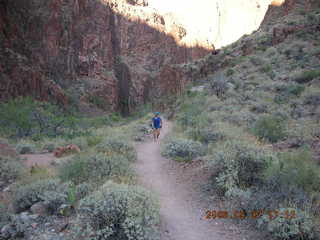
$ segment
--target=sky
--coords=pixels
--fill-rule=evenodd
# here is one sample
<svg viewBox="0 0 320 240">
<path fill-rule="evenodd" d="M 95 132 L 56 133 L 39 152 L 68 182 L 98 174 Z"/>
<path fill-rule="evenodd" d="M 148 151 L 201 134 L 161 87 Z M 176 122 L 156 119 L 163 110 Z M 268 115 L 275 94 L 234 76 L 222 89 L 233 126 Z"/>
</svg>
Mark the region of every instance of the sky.
<svg viewBox="0 0 320 240">
<path fill-rule="evenodd" d="M 250 33 L 258 28 L 263 18 L 269 4 L 271 0 L 200 0 L 148 0 L 149 6 L 154 8 L 163 13 L 172 12 L 177 16 L 179 20 L 187 29 L 188 35 L 195 39 L 204 39 L 209 42 L 214 44 L 217 48 L 231 43 L 235 41 L 243 35 Z"/>
</svg>

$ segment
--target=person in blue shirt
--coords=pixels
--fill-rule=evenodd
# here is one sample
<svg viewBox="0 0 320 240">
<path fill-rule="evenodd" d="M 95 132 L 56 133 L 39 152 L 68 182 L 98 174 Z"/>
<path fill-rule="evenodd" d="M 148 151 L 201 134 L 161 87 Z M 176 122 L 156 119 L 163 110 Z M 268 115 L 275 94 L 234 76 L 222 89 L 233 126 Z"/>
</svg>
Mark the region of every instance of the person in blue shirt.
<svg viewBox="0 0 320 240">
<path fill-rule="evenodd" d="M 154 117 L 152 119 L 152 123 L 153 133 L 154 141 L 155 141 L 159 138 L 160 134 L 160 130 L 162 127 L 162 119 L 158 116 L 160 116 L 160 113 L 158 112 L 156 112 Z"/>
</svg>

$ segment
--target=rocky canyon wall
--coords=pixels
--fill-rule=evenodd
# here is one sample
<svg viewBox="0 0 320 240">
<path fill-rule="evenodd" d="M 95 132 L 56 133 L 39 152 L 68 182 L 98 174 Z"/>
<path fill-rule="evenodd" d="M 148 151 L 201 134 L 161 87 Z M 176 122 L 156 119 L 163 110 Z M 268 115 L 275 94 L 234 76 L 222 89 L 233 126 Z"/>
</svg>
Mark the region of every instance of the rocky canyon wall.
<svg viewBox="0 0 320 240">
<path fill-rule="evenodd" d="M 84 102 L 94 98 L 104 102 L 104 106 L 111 110 L 122 110 L 125 114 L 134 106 L 147 100 L 150 94 L 150 89 L 159 76 L 159 71 L 167 65 L 186 62 L 204 56 L 209 50 L 198 47 L 190 48 L 178 44 L 185 34 L 186 30 L 174 20 L 165 18 L 152 9 L 143 7 L 136 1 L 128 3 L 124 1 L 72 0 L 50 0 L 46 1 L 36 0 L 0 0 L 0 100 L 23 95 L 31 95 L 44 100 L 55 100 L 66 107 L 72 100 Z"/>
<path fill-rule="evenodd" d="M 212 16 L 219 21 L 201 17 L 201 9 L 211 12 L 212 1 L 208 6 L 202 5 L 200 9 L 189 9 L 190 16 L 180 13 L 163 12 L 153 8 L 152 1 L 138 0 L 0 0 L 0 101 L 23 95 L 32 95 L 37 99 L 55 101 L 64 106 L 77 102 L 80 106 L 89 108 L 94 103 L 107 110 L 115 111 L 119 110 L 126 114 L 139 105 L 150 100 L 151 96 L 161 96 L 165 94 L 179 92 L 190 79 L 185 77 L 181 71 L 177 71 L 177 66 L 203 57 L 212 51 L 215 46 L 222 45 L 258 26 L 263 17 L 271 0 L 242 0 L 236 6 L 231 4 L 232 1 L 214 1 Z M 197 12 L 199 19 L 192 15 L 190 11 Z M 239 19 L 244 19 L 239 25 Z"/>
</svg>

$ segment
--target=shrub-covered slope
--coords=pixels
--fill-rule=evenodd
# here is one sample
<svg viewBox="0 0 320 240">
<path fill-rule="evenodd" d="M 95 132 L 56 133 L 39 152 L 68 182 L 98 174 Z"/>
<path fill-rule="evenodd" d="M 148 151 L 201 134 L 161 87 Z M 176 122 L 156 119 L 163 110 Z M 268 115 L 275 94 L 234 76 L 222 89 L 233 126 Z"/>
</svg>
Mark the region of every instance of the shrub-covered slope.
<svg viewBox="0 0 320 240">
<path fill-rule="evenodd" d="M 264 214 L 252 222 L 256 227 L 268 232 L 276 239 L 318 239 L 320 203 L 320 104 L 320 5 L 315 1 L 311 9 L 302 8 L 299 2 L 287 16 L 269 20 L 262 26 L 260 30 L 249 36 L 245 36 L 237 42 L 221 50 L 214 55 L 210 55 L 191 64 L 176 67 L 186 76 L 194 79 L 193 84 L 172 104 L 171 113 L 175 113 L 175 117 L 177 124 L 176 133 L 179 137 L 180 144 L 170 144 L 170 138 L 164 152 L 178 152 L 182 143 L 193 140 L 202 143 L 207 155 L 203 158 L 213 174 L 211 188 L 215 194 L 219 193 L 233 209 L 241 210 L 246 215 L 258 210 Z"/>
</svg>

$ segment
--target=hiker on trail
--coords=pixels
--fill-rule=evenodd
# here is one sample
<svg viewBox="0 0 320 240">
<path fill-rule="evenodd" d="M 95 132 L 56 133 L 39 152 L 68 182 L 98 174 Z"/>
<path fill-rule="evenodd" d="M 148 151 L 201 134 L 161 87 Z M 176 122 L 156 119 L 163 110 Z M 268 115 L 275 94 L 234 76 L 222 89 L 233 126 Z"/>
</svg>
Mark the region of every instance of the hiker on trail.
<svg viewBox="0 0 320 240">
<path fill-rule="evenodd" d="M 160 134 L 160 130 L 162 127 L 162 119 L 159 117 L 160 113 L 158 112 L 156 112 L 154 118 L 152 118 L 152 123 L 153 133 L 154 141 L 155 141 L 159 138 Z"/>
</svg>

